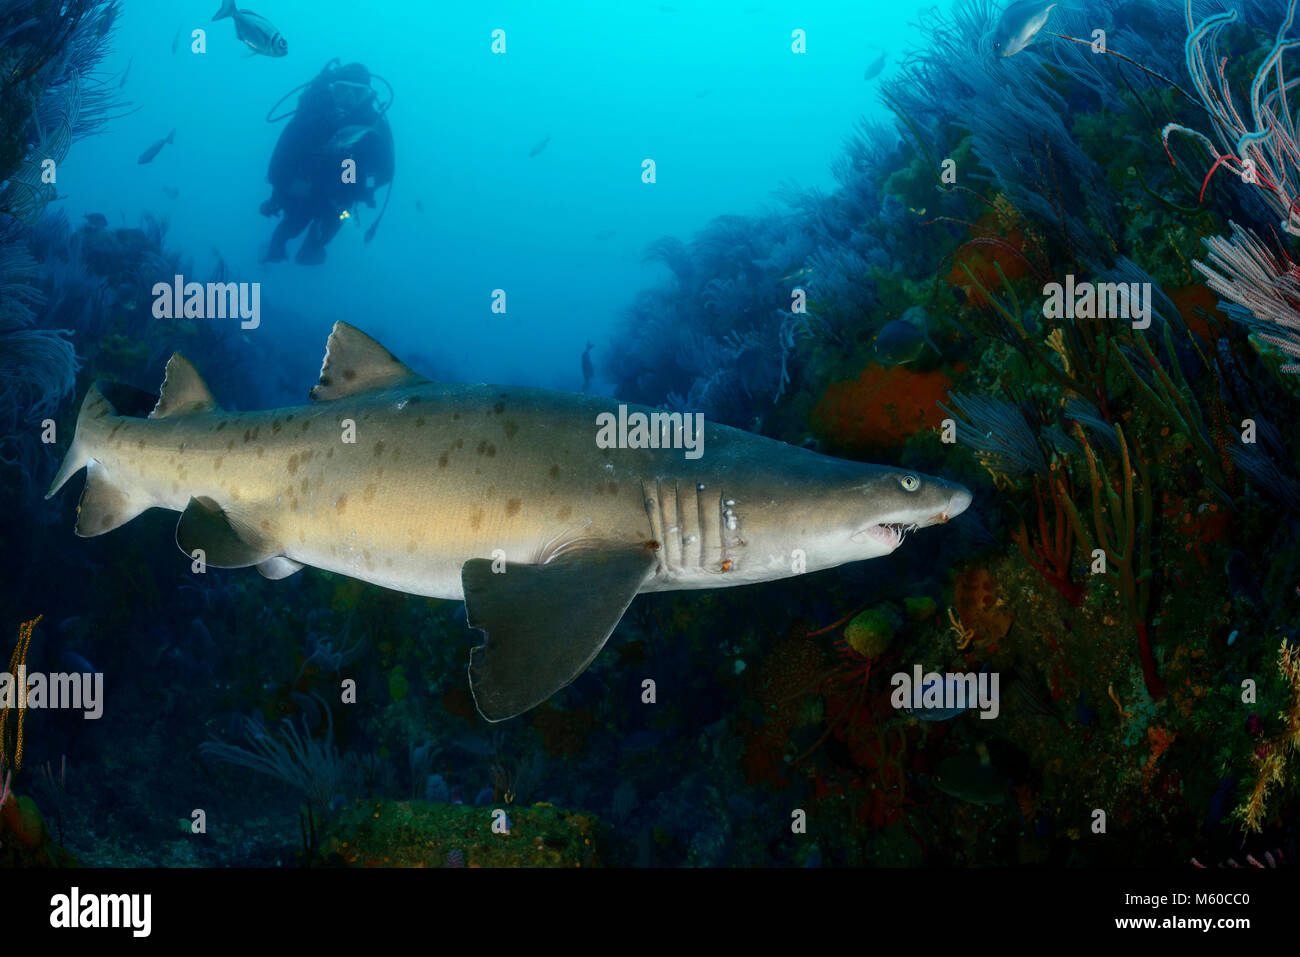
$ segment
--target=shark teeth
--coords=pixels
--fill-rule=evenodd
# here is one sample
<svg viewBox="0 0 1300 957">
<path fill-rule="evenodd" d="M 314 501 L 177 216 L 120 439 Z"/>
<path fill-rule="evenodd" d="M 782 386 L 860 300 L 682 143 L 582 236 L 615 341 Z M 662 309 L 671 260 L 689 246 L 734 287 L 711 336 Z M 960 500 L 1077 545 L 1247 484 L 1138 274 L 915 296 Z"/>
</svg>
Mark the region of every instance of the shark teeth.
<svg viewBox="0 0 1300 957">
<path fill-rule="evenodd" d="M 892 551 L 902 545 L 908 534 L 921 527 L 919 523 L 903 523 L 894 522 L 870 525 L 852 535 L 852 540 L 856 542 L 864 542 L 870 540 L 874 540 L 882 544 Z"/>
</svg>

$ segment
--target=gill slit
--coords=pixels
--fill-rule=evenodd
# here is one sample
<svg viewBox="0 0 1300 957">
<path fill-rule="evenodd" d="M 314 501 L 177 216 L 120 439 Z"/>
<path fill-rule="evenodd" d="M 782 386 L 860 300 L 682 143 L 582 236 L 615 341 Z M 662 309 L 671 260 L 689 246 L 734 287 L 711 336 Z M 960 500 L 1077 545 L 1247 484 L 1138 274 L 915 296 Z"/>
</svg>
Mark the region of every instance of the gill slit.
<svg viewBox="0 0 1300 957">
<path fill-rule="evenodd" d="M 727 536 L 726 517 L 726 505 L 725 490 L 720 488 L 718 503 L 720 558 L 721 566 L 725 568 L 728 560 L 726 534 Z"/>
</svg>

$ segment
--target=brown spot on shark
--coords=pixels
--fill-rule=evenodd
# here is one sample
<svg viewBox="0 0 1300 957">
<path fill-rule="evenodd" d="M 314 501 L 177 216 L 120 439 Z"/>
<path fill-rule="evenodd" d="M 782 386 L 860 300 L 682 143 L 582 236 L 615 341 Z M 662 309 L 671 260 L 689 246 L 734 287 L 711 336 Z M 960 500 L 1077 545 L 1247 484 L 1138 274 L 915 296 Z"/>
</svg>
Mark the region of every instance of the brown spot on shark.
<svg viewBox="0 0 1300 957">
<path fill-rule="evenodd" d="M 506 515 L 512 517 L 517 514 L 518 514 L 521 509 L 521 500 L 518 498 L 512 498 L 508 500 L 506 507 Z"/>
<path fill-rule="evenodd" d="M 336 512 L 341 515 L 345 512 L 347 505 L 347 497 L 346 493 L 342 493 L 339 497 L 335 504 Z"/>
</svg>

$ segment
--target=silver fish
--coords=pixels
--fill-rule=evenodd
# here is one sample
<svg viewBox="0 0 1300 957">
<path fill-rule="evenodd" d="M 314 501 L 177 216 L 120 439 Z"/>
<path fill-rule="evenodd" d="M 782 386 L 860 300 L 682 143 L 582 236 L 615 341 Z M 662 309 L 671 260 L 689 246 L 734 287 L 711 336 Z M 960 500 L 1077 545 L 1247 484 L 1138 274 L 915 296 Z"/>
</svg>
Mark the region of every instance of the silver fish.
<svg viewBox="0 0 1300 957">
<path fill-rule="evenodd" d="M 867 67 L 864 73 L 863 80 L 870 80 L 876 77 L 882 72 L 886 62 L 886 54 L 882 51 L 878 57 L 871 62 Z"/>
<path fill-rule="evenodd" d="M 416 374 L 363 332 L 339 321 L 333 328 L 311 405 L 254 412 L 223 411 L 188 359 L 173 354 L 158 398 L 110 383 L 92 385 L 81 407 L 72 442 L 47 498 L 84 466 L 88 474 L 76 516 L 78 536 L 103 535 L 153 506 L 180 511 L 175 540 L 188 559 L 223 568 L 256 566 L 266 578 L 282 579 L 309 565 L 412 594 L 465 601 L 469 626 L 485 632 L 487 642 L 471 652 L 470 683 L 478 710 L 491 722 L 512 717 L 543 702 L 586 670 L 638 593 L 762 583 L 892 553 L 912 529 L 945 522 L 968 508 L 971 494 L 960 485 L 903 470 L 842 460 L 687 416 L 694 433 L 684 450 L 600 441 L 612 415 L 609 399 L 525 388 L 434 383 Z M 621 405 L 617 415 L 639 415 L 655 430 L 672 420 L 664 410 Z M 124 414 L 150 407 L 147 419 Z"/>
<path fill-rule="evenodd" d="M 146 164 L 151 162 L 159 153 L 165 145 L 174 143 L 174 136 L 175 130 L 173 129 L 165 138 L 161 139 L 150 146 L 141 154 L 137 160 L 138 164 Z"/>
<path fill-rule="evenodd" d="M 234 20 L 237 38 L 243 42 L 255 53 L 273 57 L 282 57 L 288 53 L 287 41 L 271 23 L 264 18 L 248 10 L 237 10 L 234 0 L 222 0 L 222 6 L 213 17 L 213 21 L 229 17 Z"/>
<path fill-rule="evenodd" d="M 1040 0 L 1018 0 L 1005 9 L 994 32 L 993 49 L 1001 57 L 1009 57 L 1025 49 L 1046 24 L 1050 11 L 1059 3 Z"/>
</svg>

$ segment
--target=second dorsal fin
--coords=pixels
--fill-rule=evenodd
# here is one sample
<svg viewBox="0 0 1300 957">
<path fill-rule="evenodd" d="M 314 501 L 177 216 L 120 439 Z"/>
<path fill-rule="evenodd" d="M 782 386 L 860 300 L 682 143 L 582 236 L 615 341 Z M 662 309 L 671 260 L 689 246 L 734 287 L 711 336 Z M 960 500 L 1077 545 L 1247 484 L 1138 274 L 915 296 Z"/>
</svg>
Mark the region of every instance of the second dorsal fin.
<svg viewBox="0 0 1300 957">
<path fill-rule="evenodd" d="M 218 405 L 202 378 L 191 363 L 181 353 L 173 353 L 167 364 L 163 383 L 157 403 L 149 414 L 149 418 L 156 419 L 174 416 L 203 413 L 219 409 Z"/>
<path fill-rule="evenodd" d="M 326 401 L 363 392 L 421 383 L 428 381 L 415 373 L 380 344 L 362 331 L 339 320 L 334 325 L 329 337 L 318 384 L 310 391 L 310 399 L 318 401 Z"/>
</svg>

